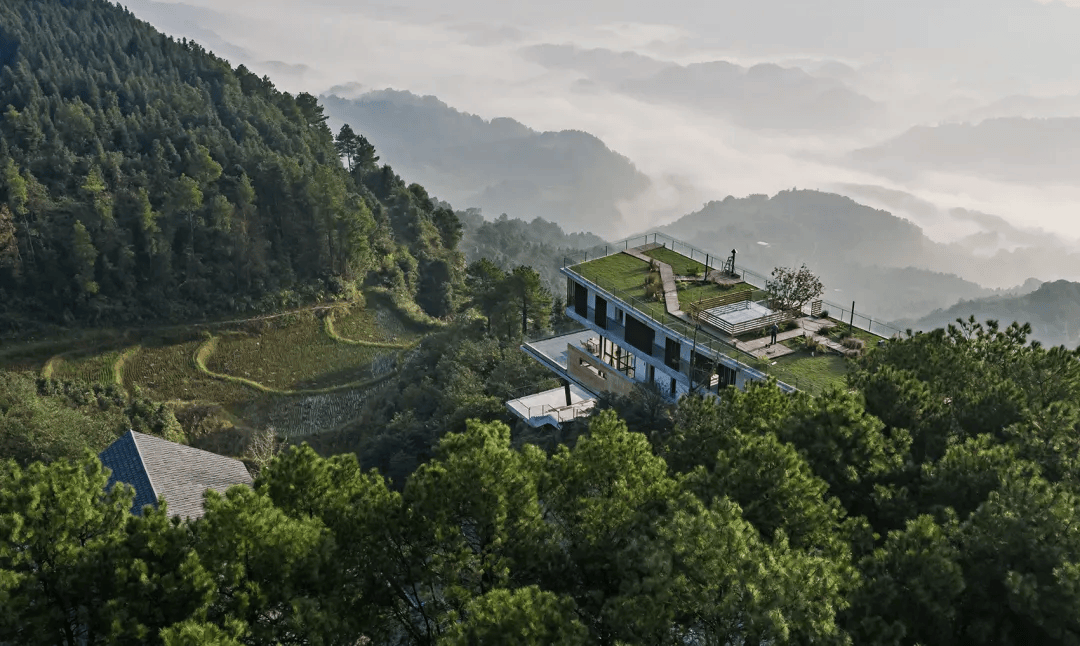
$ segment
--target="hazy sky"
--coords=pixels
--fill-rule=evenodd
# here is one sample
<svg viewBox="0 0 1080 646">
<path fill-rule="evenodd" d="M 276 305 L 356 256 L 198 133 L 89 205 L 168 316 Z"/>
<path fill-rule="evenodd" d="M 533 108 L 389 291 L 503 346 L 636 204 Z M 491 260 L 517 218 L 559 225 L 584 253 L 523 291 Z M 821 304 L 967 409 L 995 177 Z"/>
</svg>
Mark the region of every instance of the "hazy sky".
<svg viewBox="0 0 1080 646">
<path fill-rule="evenodd" d="M 1054 104 L 1052 116 L 1080 116 L 1080 0 L 1049 2 L 1030 0 L 777 0 L 734 1 L 550 0 L 544 2 L 396 0 L 359 2 L 343 0 L 189 0 L 186 4 L 135 0 L 124 4 L 166 33 L 193 38 L 235 64 L 244 63 L 285 90 L 321 93 L 336 85 L 353 83 L 364 90 L 390 88 L 437 96 L 452 107 L 488 118 L 510 116 L 537 130 L 581 129 L 596 135 L 654 179 L 652 191 L 624 209 L 625 219 L 637 228 L 696 209 L 708 200 L 793 188 L 836 190 L 842 185 L 871 185 L 909 193 L 942 209 L 961 207 L 1000 215 L 1018 226 L 1040 227 L 1071 237 L 1080 237 L 1080 182 L 1035 185 L 990 180 L 965 170 L 913 168 L 911 177 L 886 176 L 850 162 L 849 151 L 883 142 L 914 126 L 959 120 L 1011 95 L 1041 98 L 1077 96 Z M 801 132 L 753 128 L 705 104 L 663 99 L 657 88 L 626 90 L 625 79 L 647 64 L 686 66 L 718 60 L 749 67 L 762 62 L 802 68 L 811 82 L 842 87 L 862 101 L 879 106 L 881 114 L 868 127 Z M 537 45 L 568 45 L 567 52 L 605 48 L 629 61 L 628 52 L 640 55 L 629 67 L 541 62 L 527 54 Z M 972 222 L 893 210 L 924 225 L 930 234 L 944 240 L 971 231 Z M 1016 116 L 1043 116 L 1036 100 Z M 776 101 L 783 102 L 790 81 L 784 79 Z M 685 76 L 713 69 L 698 66 L 683 70 Z M 999 110 L 1020 110 L 1007 101 Z"/>
</svg>

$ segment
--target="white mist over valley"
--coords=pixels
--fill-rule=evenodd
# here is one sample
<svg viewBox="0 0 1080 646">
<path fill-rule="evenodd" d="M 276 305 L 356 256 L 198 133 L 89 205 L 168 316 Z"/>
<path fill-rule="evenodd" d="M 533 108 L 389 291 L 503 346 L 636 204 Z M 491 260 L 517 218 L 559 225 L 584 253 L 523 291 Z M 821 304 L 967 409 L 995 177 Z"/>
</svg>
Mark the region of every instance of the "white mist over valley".
<svg viewBox="0 0 1080 646">
<path fill-rule="evenodd" d="M 370 136 L 386 163 L 460 209 L 507 205 L 509 217 L 543 216 L 570 231 L 588 230 L 613 239 L 674 221 L 712 201 L 799 188 L 837 193 L 916 223 L 930 241 L 960 245 L 967 253 L 983 257 L 1047 247 L 1067 256 L 1080 248 L 1080 82 L 1072 63 L 1080 57 L 1080 9 L 1072 3 L 1013 0 L 896 3 L 870 11 L 865 3 L 850 2 L 670 3 L 658 7 L 644 3 L 474 3 L 451 6 L 419 0 L 395 3 L 281 0 L 272 2 L 189 0 L 183 3 L 132 0 L 127 7 L 165 32 L 195 40 L 235 64 L 242 63 L 286 90 L 372 102 L 385 89 L 443 103 L 439 110 L 472 114 L 484 120 L 511 118 L 536 133 L 584 130 L 631 164 L 643 177 L 605 182 L 586 176 L 578 190 L 584 201 L 610 202 L 606 210 L 563 201 L 541 212 L 524 212 L 525 195 L 512 196 L 513 182 L 494 188 L 455 186 L 435 164 Z M 990 288 L 1015 286 L 1033 275 L 1009 270 L 1005 275 L 943 267 Z M 1039 280 L 1080 278 L 1080 263 L 1062 262 L 1038 271 Z M 544 191 L 531 186 L 530 205 Z"/>
</svg>

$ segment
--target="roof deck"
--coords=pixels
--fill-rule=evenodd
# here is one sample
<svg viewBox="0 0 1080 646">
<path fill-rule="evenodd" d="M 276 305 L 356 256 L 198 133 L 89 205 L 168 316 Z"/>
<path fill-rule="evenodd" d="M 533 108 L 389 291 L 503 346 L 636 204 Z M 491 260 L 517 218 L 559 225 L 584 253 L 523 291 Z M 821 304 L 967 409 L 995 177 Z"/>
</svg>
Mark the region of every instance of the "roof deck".
<svg viewBox="0 0 1080 646">
<path fill-rule="evenodd" d="M 757 284 L 745 281 L 746 274 L 757 275 L 731 267 L 726 258 L 704 252 L 660 234 L 649 234 L 634 248 L 627 242 L 607 255 L 575 264 L 567 263 L 563 270 L 566 275 L 600 290 L 621 302 L 624 307 L 645 316 L 666 333 L 694 340 L 695 347 L 726 356 L 800 390 L 819 392 L 831 386 L 842 386 L 852 366 L 848 356 L 855 351 L 842 345 L 837 330 L 848 326 L 837 326 L 836 322 L 803 313 L 778 312 L 770 309 L 763 279 Z M 854 330 L 867 346 L 874 345 L 879 337 L 863 330 Z M 782 328 L 777 340 L 772 344 L 770 330 L 775 323 Z M 805 341 L 809 337 L 820 344 L 807 349 Z M 670 295 L 672 289 L 678 296 L 678 305 L 674 307 Z M 663 244 L 647 242 L 651 239 L 666 239 Z M 573 308 L 568 298 L 568 312 Z"/>
</svg>

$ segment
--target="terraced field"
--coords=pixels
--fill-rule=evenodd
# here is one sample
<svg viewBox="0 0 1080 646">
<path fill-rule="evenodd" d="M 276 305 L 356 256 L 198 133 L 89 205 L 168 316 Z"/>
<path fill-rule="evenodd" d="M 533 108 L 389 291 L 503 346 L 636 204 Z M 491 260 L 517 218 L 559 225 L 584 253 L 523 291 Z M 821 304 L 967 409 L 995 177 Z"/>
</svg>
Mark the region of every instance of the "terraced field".
<svg viewBox="0 0 1080 646">
<path fill-rule="evenodd" d="M 230 407 L 245 403 L 253 399 L 255 393 L 243 386 L 211 377 L 202 373 L 196 368 L 193 357 L 202 341 L 194 340 L 182 343 L 143 346 L 124 365 L 124 384 L 129 393 L 139 388 L 145 396 L 158 401 L 197 402 L 211 402 Z"/>
<path fill-rule="evenodd" d="M 365 308 L 341 308 L 328 320 L 310 313 L 276 319 L 273 325 L 232 323 L 209 332 L 171 328 L 125 337 L 118 332 L 93 337 L 98 350 L 88 351 L 78 337 L 6 347 L 0 353 L 0 370 L 31 370 L 46 377 L 119 384 L 130 394 L 136 393 L 171 405 L 181 419 L 205 419 L 205 414 L 216 416 L 213 426 L 241 438 L 252 429 L 272 427 L 280 434 L 295 438 L 340 427 L 357 418 L 370 392 L 395 371 L 404 353 L 424 336 L 426 329 L 395 310 L 390 300 L 376 293 Z M 199 411 L 197 415 L 181 416 L 180 411 Z"/>
<path fill-rule="evenodd" d="M 103 351 L 99 354 L 80 355 L 62 355 L 52 358 L 47 364 L 53 378 L 64 380 L 79 380 L 91 383 L 120 383 L 115 377 L 114 368 L 122 354 L 122 350 Z"/>
<path fill-rule="evenodd" d="M 311 319 L 288 327 L 269 331 L 258 335 L 221 335 L 205 364 L 211 372 L 245 378 L 276 390 L 318 390 L 348 384 L 361 383 L 386 373 L 393 368 L 399 349 L 343 343 L 335 340 L 327 334 L 321 321 Z"/>
<path fill-rule="evenodd" d="M 400 315 L 383 303 L 376 301 L 366 308 L 354 308 L 343 314 L 336 313 L 330 317 L 332 329 L 340 336 L 347 339 L 380 343 L 411 344 L 422 338 L 425 332 L 419 326 Z"/>
</svg>

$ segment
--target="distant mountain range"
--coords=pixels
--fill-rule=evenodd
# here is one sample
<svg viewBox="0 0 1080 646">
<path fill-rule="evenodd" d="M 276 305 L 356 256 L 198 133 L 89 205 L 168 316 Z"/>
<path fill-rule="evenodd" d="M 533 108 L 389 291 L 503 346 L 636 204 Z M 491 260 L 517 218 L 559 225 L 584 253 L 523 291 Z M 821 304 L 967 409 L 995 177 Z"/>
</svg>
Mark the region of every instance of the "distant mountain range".
<svg viewBox="0 0 1080 646">
<path fill-rule="evenodd" d="M 738 263 L 766 275 L 776 266 L 798 266 L 805 263 L 822 277 L 828 289 L 826 298 L 848 307 L 853 299 L 857 309 L 887 320 L 914 316 L 966 299 L 1021 292 L 1036 287 L 1031 282 L 1001 290 L 988 289 L 975 282 L 981 265 L 1001 261 L 1001 254 L 990 258 L 978 256 L 960 245 L 944 245 L 927 238 L 919 226 L 883 210 L 873 209 L 838 194 L 794 189 L 773 196 L 753 195 L 739 199 L 732 196 L 706 204 L 702 209 L 660 229 L 664 232 L 708 250 L 725 253 L 733 247 L 739 251 Z M 1023 265 L 1012 265 L 1013 276 L 1022 275 Z M 1080 267 L 1080 258 L 1073 254 L 1074 262 Z"/>
<path fill-rule="evenodd" d="M 1011 95 L 984 106 L 966 111 L 953 117 L 950 121 L 976 123 L 988 119 L 1007 117 L 1040 118 L 1080 117 L 1080 94 L 1045 97 L 1037 97 L 1022 95 Z"/>
<path fill-rule="evenodd" d="M 990 319 L 997 320 L 1002 328 L 1015 321 L 1032 323 L 1032 338 L 1048 345 L 1063 345 L 1074 349 L 1080 342 L 1080 283 L 1060 280 L 1042 284 L 1038 289 L 1022 295 L 1007 295 L 962 301 L 950 307 L 936 310 L 921 318 L 896 321 L 907 329 L 928 330 L 945 326 L 959 318 L 966 320 L 973 315 L 980 322 Z"/>
<path fill-rule="evenodd" d="M 740 249 L 740 263 L 766 274 L 776 265 L 796 266 L 804 262 L 820 274 L 830 289 L 825 298 L 847 307 L 855 300 L 857 309 L 885 320 L 911 319 L 962 300 L 1021 294 L 1038 286 L 1027 278 L 1052 279 L 1080 277 L 1080 253 L 1046 232 L 1022 230 L 993 215 L 959 209 L 945 212 L 906 193 L 869 185 L 849 185 L 850 193 L 888 206 L 890 210 L 874 209 L 842 195 L 818 191 L 796 190 L 715 201 L 661 229 L 708 250 L 725 253 L 733 247 Z M 650 182 L 628 159 L 611 150 L 597 137 L 578 131 L 538 132 L 511 118 L 486 119 L 456 110 L 434 97 L 390 90 L 361 92 L 357 85 L 334 88 L 351 99 L 335 95 L 321 97 L 334 129 L 346 121 L 369 139 L 385 162 L 462 211 L 471 208 L 493 219 L 504 213 L 526 222 L 539 218 L 570 232 L 589 231 L 611 240 L 624 232 L 617 204 L 641 194 Z M 628 55 L 555 49 L 546 54 L 592 61 L 614 76 L 655 75 L 671 67 L 657 61 L 623 60 Z M 932 240 L 922 228 L 944 220 L 972 231 L 948 245 Z M 889 211 L 920 213 L 919 223 L 898 217 Z"/>
<path fill-rule="evenodd" d="M 854 151 L 851 158 L 860 166 L 897 179 L 908 179 L 926 170 L 958 172 L 1000 181 L 1037 184 L 1052 183 L 1077 184 L 1080 177 L 1080 117 L 1040 118 L 1004 117 L 984 120 L 976 124 L 960 123 L 913 127 L 900 135 L 883 143 Z"/>
<path fill-rule="evenodd" d="M 352 100 L 329 94 L 320 97 L 334 128 L 346 122 L 369 139 L 385 163 L 389 163 L 399 174 L 424 185 L 431 193 L 459 208 L 478 207 L 491 218 L 504 213 L 527 221 L 538 217 L 558 224 L 572 232 L 587 229 L 603 236 L 618 231 L 623 220 L 616 204 L 636 197 L 647 189 L 651 181 L 625 157 L 609 149 L 599 138 L 581 131 L 538 132 L 510 118 L 486 119 L 458 111 L 432 96 L 421 97 L 409 92 L 386 90 L 368 92 Z"/>
</svg>

